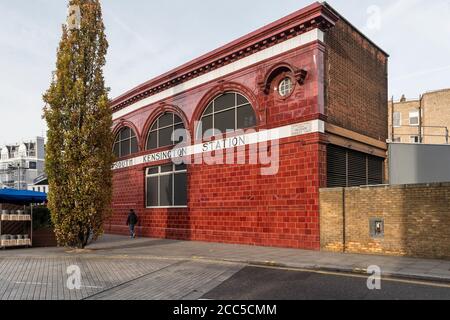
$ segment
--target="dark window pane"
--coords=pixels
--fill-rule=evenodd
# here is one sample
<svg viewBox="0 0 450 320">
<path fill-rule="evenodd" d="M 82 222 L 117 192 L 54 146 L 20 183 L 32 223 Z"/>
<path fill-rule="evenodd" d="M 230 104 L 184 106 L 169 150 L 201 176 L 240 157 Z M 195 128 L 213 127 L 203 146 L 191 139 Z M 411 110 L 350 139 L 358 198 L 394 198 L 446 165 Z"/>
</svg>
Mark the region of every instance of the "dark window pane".
<svg viewBox="0 0 450 320">
<path fill-rule="evenodd" d="M 128 156 L 130 153 L 130 140 L 126 140 L 121 142 L 121 149 L 120 156 L 123 157 Z"/>
<path fill-rule="evenodd" d="M 168 175 L 164 176 L 160 176 L 160 206 L 172 206 L 173 199 L 172 198 L 173 188 L 172 183 L 173 175 Z"/>
<path fill-rule="evenodd" d="M 187 170 L 187 165 L 185 164 L 180 164 L 182 165 L 178 165 L 175 167 L 175 171 L 182 171 Z"/>
<path fill-rule="evenodd" d="M 255 114 L 251 105 L 245 105 L 247 106 L 239 107 L 238 109 L 238 113 L 237 118 L 238 116 L 237 122 L 238 120 L 237 127 L 239 129 L 243 129 L 252 127 L 256 126 L 256 121 Z"/>
<path fill-rule="evenodd" d="M 131 136 L 131 129 L 129 128 L 126 128 L 122 129 L 120 137 L 121 140 L 129 139 Z"/>
<path fill-rule="evenodd" d="M 235 106 L 236 100 L 235 102 L 236 96 L 234 93 L 228 93 L 226 94 L 221 96 L 217 98 L 214 102 L 214 112 L 218 112 L 222 110 L 230 108 Z"/>
<path fill-rule="evenodd" d="M 148 178 L 147 179 L 147 207 L 154 207 L 159 206 L 158 201 L 158 177 L 150 177 Z"/>
<path fill-rule="evenodd" d="M 113 152 L 116 157 L 119 158 L 120 156 L 120 145 L 119 143 L 115 143 Z"/>
<path fill-rule="evenodd" d="M 158 129 L 158 121 L 155 121 L 155 122 L 150 130 L 150 131 L 154 131 Z"/>
<path fill-rule="evenodd" d="M 171 164 L 169 165 L 167 165 L 161 166 L 161 173 L 165 173 L 172 172 L 173 170 L 173 165 Z"/>
<path fill-rule="evenodd" d="M 172 113 L 168 113 L 159 118 L 159 128 L 163 128 L 164 127 L 173 125 L 173 115 Z"/>
<path fill-rule="evenodd" d="M 187 131 L 185 129 L 184 124 L 179 124 L 175 126 L 175 131 L 177 131 L 178 129 L 177 135 L 180 135 L 181 132 L 182 136 L 183 137 L 180 137 L 173 142 L 176 144 L 178 144 L 182 142 L 187 140 Z"/>
<path fill-rule="evenodd" d="M 199 137 L 197 137 L 198 139 L 209 138 L 205 136 L 206 131 L 212 129 L 213 125 L 213 116 L 207 116 L 202 119 L 202 130 L 198 132 L 202 135 Z"/>
<path fill-rule="evenodd" d="M 179 174 L 175 174 L 174 181 L 175 179 L 175 186 L 174 184 L 175 193 L 174 198 L 175 196 L 175 201 L 174 205 L 177 206 L 186 206 L 187 204 L 187 174 L 185 173 L 181 173 Z"/>
<path fill-rule="evenodd" d="M 169 128 L 161 129 L 159 132 L 159 147 L 164 147 L 173 145 L 172 139 L 173 127 L 167 127 Z"/>
<path fill-rule="evenodd" d="M 178 116 L 176 115 L 174 115 L 174 123 L 176 124 L 183 123 L 182 119 Z"/>
<path fill-rule="evenodd" d="M 204 113 L 204 115 L 208 115 L 213 113 L 213 103 L 210 103 L 206 109 Z"/>
<path fill-rule="evenodd" d="M 159 172 L 159 167 L 153 167 L 155 168 L 150 168 L 148 169 L 148 173 L 149 175 L 158 174 Z"/>
<path fill-rule="evenodd" d="M 138 152 L 138 145 L 137 138 L 132 138 L 131 141 L 131 153 L 133 154 Z"/>
<path fill-rule="evenodd" d="M 147 150 L 150 150 L 158 148 L 158 140 L 157 136 L 158 136 L 156 131 L 150 133 L 149 136 L 147 143 Z"/>
<path fill-rule="evenodd" d="M 235 109 L 232 109 L 227 111 L 216 114 L 215 115 L 215 129 L 219 130 L 223 134 L 227 132 L 227 130 L 235 131 Z"/>
<path fill-rule="evenodd" d="M 249 101 L 243 96 L 239 94 L 237 94 L 237 105 L 240 105 L 249 104 Z"/>
</svg>

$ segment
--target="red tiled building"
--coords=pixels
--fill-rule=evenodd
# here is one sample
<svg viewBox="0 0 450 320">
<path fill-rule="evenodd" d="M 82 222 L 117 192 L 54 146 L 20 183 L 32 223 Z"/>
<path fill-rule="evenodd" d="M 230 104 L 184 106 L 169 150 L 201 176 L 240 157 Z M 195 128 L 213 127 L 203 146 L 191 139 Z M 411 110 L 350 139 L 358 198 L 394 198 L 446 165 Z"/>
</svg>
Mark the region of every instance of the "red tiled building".
<svg viewBox="0 0 450 320">
<path fill-rule="evenodd" d="M 320 249 L 319 188 L 330 186 L 351 186 L 383 183 L 383 164 L 386 153 L 387 125 L 387 70 L 388 56 L 326 3 L 315 3 L 305 8 L 133 89 L 112 101 L 114 116 L 115 152 L 118 158 L 114 168 L 113 216 L 106 225 L 106 232 L 127 234 L 126 219 L 129 209 L 135 209 L 140 218 L 139 236 L 313 249 Z M 175 146 L 171 136 L 174 130 L 185 127 L 193 140 L 190 146 Z M 230 152 L 233 159 L 243 161 L 235 164 L 192 160 L 197 157 L 225 158 Z M 243 129 L 227 138 L 206 138 L 214 134 L 212 127 L 222 131 Z M 193 161 L 189 165 L 174 165 L 170 158 L 180 154 Z M 268 155 L 270 162 L 250 162 L 264 153 Z M 276 168 L 272 174 L 263 173 L 266 168 Z"/>
</svg>

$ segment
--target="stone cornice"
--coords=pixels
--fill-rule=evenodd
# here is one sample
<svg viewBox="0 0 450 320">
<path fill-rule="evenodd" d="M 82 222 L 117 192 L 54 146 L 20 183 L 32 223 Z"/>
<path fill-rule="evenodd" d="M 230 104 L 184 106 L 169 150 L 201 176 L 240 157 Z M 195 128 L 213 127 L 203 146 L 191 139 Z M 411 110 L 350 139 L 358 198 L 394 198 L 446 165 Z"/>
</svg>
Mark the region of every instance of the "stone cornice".
<svg viewBox="0 0 450 320">
<path fill-rule="evenodd" d="M 338 18 L 332 11 L 322 4 L 317 2 L 309 6 L 230 43 L 154 79 L 147 82 L 124 94 L 113 100 L 110 104 L 114 113 L 141 100 L 214 70 L 282 42 L 316 28 L 325 31 L 333 27 Z"/>
</svg>

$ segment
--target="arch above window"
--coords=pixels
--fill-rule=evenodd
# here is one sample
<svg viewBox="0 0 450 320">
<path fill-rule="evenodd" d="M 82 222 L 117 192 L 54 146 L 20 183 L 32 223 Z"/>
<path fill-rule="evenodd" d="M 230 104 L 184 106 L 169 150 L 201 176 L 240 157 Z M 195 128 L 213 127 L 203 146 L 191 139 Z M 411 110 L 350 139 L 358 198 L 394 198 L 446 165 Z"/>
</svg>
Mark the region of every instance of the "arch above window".
<svg viewBox="0 0 450 320">
<path fill-rule="evenodd" d="M 212 100 L 206 108 L 200 120 L 200 124 L 197 129 L 196 135 L 197 139 L 208 138 L 217 134 L 223 134 L 227 132 L 242 129 L 252 128 L 257 125 L 256 115 L 252 106 L 247 98 L 236 92 L 226 92 Z"/>
<path fill-rule="evenodd" d="M 282 77 L 281 81 L 285 80 L 286 76 L 291 77 L 291 81 L 299 84 L 300 85 L 304 85 L 308 73 L 305 69 L 297 68 L 284 63 L 280 63 L 273 67 L 266 75 L 263 81 L 259 83 L 260 88 L 266 95 L 270 94 L 271 88 L 275 79 Z M 279 86 L 282 83 L 276 83 L 274 87 L 278 90 L 280 89 Z"/>
<path fill-rule="evenodd" d="M 118 133 L 115 140 L 113 151 L 114 155 L 118 158 L 125 157 L 138 152 L 139 150 L 138 144 L 138 140 L 136 134 L 132 128 L 128 127 L 123 127 Z"/>
<path fill-rule="evenodd" d="M 181 118 L 177 115 L 173 113 L 165 113 L 156 120 L 153 124 L 149 131 L 146 144 L 146 150 L 151 150 L 175 145 L 183 141 L 183 137 L 181 137 L 176 141 L 172 141 L 173 133 L 177 130 L 186 128 Z"/>
</svg>

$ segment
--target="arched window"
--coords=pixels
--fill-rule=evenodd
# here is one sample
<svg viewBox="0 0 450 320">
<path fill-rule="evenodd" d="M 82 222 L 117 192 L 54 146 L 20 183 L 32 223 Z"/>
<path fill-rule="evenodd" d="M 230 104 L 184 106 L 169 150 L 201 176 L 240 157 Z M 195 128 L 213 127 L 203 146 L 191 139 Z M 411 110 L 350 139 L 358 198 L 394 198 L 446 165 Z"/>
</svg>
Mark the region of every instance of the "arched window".
<svg viewBox="0 0 450 320">
<path fill-rule="evenodd" d="M 172 136 L 174 132 L 179 129 L 185 129 L 184 123 L 181 118 L 173 113 L 166 113 L 157 119 L 153 124 L 149 132 L 146 146 L 146 150 L 151 150 L 164 147 L 173 146 L 181 142 L 183 139 L 181 138 L 176 141 L 172 141 Z"/>
<path fill-rule="evenodd" d="M 217 97 L 208 105 L 201 118 L 201 126 L 198 127 L 197 132 L 197 139 L 208 138 L 213 134 L 212 128 L 219 131 L 223 134 L 229 131 L 237 131 L 235 130 L 250 128 L 256 126 L 256 116 L 252 107 L 247 98 L 240 94 L 235 92 L 228 92 Z"/>
<path fill-rule="evenodd" d="M 114 151 L 113 149 L 114 155 L 118 158 L 124 157 L 138 152 L 138 144 L 137 137 L 135 133 L 132 129 L 128 127 L 123 127 L 119 132 L 116 137 L 114 145 Z"/>
</svg>

